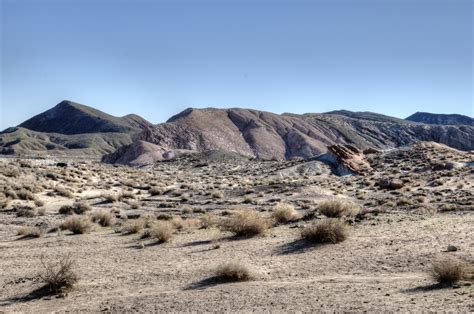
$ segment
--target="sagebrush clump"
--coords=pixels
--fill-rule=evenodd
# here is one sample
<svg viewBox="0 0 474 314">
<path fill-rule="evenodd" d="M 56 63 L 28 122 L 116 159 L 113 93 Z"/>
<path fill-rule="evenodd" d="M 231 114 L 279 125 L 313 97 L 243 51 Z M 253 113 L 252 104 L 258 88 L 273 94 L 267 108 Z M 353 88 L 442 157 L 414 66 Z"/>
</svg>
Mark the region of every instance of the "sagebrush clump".
<svg viewBox="0 0 474 314">
<path fill-rule="evenodd" d="M 351 202 L 335 199 L 330 200 L 326 200 L 321 202 L 317 205 L 317 211 L 322 214 L 329 218 L 338 218 L 346 216 L 347 217 L 351 217 L 357 215 L 360 211 L 360 207 L 356 204 Z"/>
<path fill-rule="evenodd" d="M 347 237 L 347 226 L 342 222 L 337 219 L 329 218 L 321 221 L 317 221 L 312 223 L 303 229 L 301 234 L 302 238 L 312 243 L 336 243 L 343 242 Z"/>
<path fill-rule="evenodd" d="M 301 217 L 300 216 L 293 205 L 285 203 L 280 203 L 275 206 L 272 216 L 278 223 L 286 223 L 294 221 L 299 219 Z"/>
<path fill-rule="evenodd" d="M 253 236 L 261 234 L 268 230 L 270 224 L 268 220 L 262 217 L 254 211 L 249 209 L 239 209 L 228 219 L 224 221 L 219 225 L 222 230 L 233 232 L 237 236 Z"/>
<path fill-rule="evenodd" d="M 251 270 L 247 266 L 242 264 L 238 262 L 230 262 L 219 265 L 214 272 L 215 279 L 222 281 L 247 281 L 255 278 Z"/>
<path fill-rule="evenodd" d="M 90 232 L 92 228 L 92 224 L 90 219 L 88 218 L 90 217 L 74 215 L 65 220 L 60 226 L 61 231 L 62 230 L 68 230 L 72 232 L 74 234 L 82 234 Z"/>
<path fill-rule="evenodd" d="M 41 262 L 43 267 L 43 272 L 39 274 L 40 279 L 44 282 L 45 286 L 43 287 L 51 293 L 60 293 L 72 289 L 78 280 L 78 277 L 75 273 L 73 269 L 75 265 L 75 262 L 70 253 L 59 258 L 57 262 L 50 262 L 48 263 L 44 261 L 44 257 L 41 258 Z"/>
<path fill-rule="evenodd" d="M 450 286 L 454 284 L 460 280 L 465 276 L 467 269 L 467 264 L 463 261 L 452 258 L 446 258 L 437 261 L 433 263 L 431 273 L 432 277 L 441 285 Z"/>
</svg>

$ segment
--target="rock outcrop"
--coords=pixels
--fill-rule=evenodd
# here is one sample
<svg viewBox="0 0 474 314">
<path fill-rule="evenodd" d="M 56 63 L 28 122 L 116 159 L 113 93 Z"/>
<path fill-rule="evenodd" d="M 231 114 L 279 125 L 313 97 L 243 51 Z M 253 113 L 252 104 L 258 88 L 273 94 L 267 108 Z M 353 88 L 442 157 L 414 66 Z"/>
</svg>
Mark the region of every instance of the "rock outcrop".
<svg viewBox="0 0 474 314">
<path fill-rule="evenodd" d="M 325 154 L 319 157 L 319 160 L 326 162 L 333 166 L 335 173 L 342 176 L 346 175 L 359 174 L 364 175 L 371 171 L 371 167 L 369 163 L 365 160 L 365 156 L 363 152 L 357 148 L 351 145 L 347 144 L 343 145 L 337 144 L 339 145 L 332 145 L 328 147 L 328 152 Z"/>
</svg>

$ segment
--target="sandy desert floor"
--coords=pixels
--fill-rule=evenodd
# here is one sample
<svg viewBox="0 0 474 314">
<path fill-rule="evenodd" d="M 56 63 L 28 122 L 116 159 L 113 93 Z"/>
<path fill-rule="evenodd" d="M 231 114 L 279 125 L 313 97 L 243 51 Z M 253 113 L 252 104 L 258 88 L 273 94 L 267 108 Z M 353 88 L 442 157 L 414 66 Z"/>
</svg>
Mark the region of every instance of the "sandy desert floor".
<svg viewBox="0 0 474 314">
<path fill-rule="evenodd" d="M 450 256 L 473 266 L 474 214 L 472 154 L 434 149 L 420 157 L 420 151 L 415 149 L 372 157 L 373 176 L 336 177 L 324 164 L 294 160 L 286 162 L 267 161 L 217 160 L 207 161 L 188 159 L 160 163 L 144 169 L 111 166 L 88 161 L 73 161 L 66 168 L 58 167 L 53 160 L 30 160 L 0 159 L 3 205 L 0 211 L 0 312 L 48 312 L 79 311 L 89 312 L 158 311 L 376 311 L 420 312 L 433 311 L 474 312 L 474 291 L 472 268 L 463 280 L 451 287 L 441 287 L 429 276 L 432 262 Z M 313 210 L 321 200 L 335 198 L 359 204 L 362 212 L 356 216 L 341 218 L 349 227 L 347 239 L 342 243 L 314 245 L 301 239 L 301 230 L 313 221 L 328 219 Z M 228 219 L 237 208 L 250 208 L 269 221 L 277 203 L 291 204 L 304 219 L 274 225 L 263 234 L 252 237 L 237 237 L 219 228 L 219 221 Z M 54 261 L 70 252 L 75 262 L 74 270 L 79 279 L 73 289 L 57 296 L 41 293 L 42 283 L 39 276 L 43 270 L 42 261 Z M 94 223 L 91 232 L 77 235 L 56 228 L 71 215 L 59 214 L 59 208 L 76 202 L 87 203 L 91 209 L 80 216 L 90 217 L 99 209 L 112 213 L 116 219 L 114 224 L 104 227 Z M 144 220 L 169 221 L 174 226 L 172 238 L 161 245 L 152 239 L 141 239 L 142 230 L 135 234 L 124 234 L 123 229 L 128 221 Z M 254 280 L 240 282 L 220 282 L 213 279 L 213 271 L 219 264 L 236 261 L 249 267 L 254 275 Z M 377 185 L 378 179 L 387 177 L 396 178 L 405 183 L 401 189 L 386 190 Z M 26 238 L 17 234 L 22 226 L 38 227 L 45 235 L 37 238 Z M 431 167 L 430 162 L 440 163 L 440 156 L 455 163 L 457 167 Z M 455 246 L 458 251 L 447 251 L 449 245 Z"/>
</svg>

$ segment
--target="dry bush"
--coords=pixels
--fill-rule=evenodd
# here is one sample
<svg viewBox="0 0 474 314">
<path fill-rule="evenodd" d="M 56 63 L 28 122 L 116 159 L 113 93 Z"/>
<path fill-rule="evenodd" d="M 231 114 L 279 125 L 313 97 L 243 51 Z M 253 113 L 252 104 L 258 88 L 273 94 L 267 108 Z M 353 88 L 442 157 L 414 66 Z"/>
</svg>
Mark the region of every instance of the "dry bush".
<svg viewBox="0 0 474 314">
<path fill-rule="evenodd" d="M 214 274 L 215 278 L 222 281 L 246 281 L 254 279 L 254 276 L 249 268 L 246 266 L 237 262 L 229 262 L 220 265 L 215 269 Z"/>
<path fill-rule="evenodd" d="M 301 234 L 302 238 L 312 243 L 331 243 L 335 244 L 344 241 L 347 237 L 347 226 L 342 222 L 336 219 L 332 218 L 314 222 L 308 226 L 304 228 Z"/>
<path fill-rule="evenodd" d="M 140 207 L 140 203 L 137 201 L 133 200 L 129 200 L 128 203 L 132 209 L 138 209 Z"/>
<path fill-rule="evenodd" d="M 73 288 L 74 284 L 78 281 L 78 276 L 74 273 L 73 269 L 75 265 L 75 261 L 72 259 L 71 253 L 59 258 L 59 260 L 55 263 L 47 263 L 44 261 L 44 257 L 41 257 L 41 261 L 43 268 L 43 272 L 39 276 L 44 283 L 45 284 L 44 288 L 48 290 L 51 293 L 59 293 Z"/>
<path fill-rule="evenodd" d="M 318 204 L 317 209 L 320 213 L 330 218 L 337 218 L 345 216 L 349 217 L 357 215 L 360 211 L 360 207 L 357 204 L 350 202 L 334 199 L 328 200 L 323 201 Z"/>
<path fill-rule="evenodd" d="M 41 229 L 37 227 L 23 226 L 18 230 L 17 234 L 22 236 L 25 238 L 38 238 L 43 236 L 44 235 L 44 231 Z"/>
<path fill-rule="evenodd" d="M 113 225 L 115 221 L 115 217 L 109 212 L 105 210 L 98 210 L 94 212 L 93 212 L 91 216 L 91 220 L 95 223 L 97 223 L 102 226 L 105 227 Z"/>
<path fill-rule="evenodd" d="M 219 221 L 218 217 L 214 214 L 210 213 L 206 213 L 200 217 L 200 228 L 204 229 L 208 229 L 214 227 L 218 225 Z"/>
<path fill-rule="evenodd" d="M 467 272 L 467 264 L 463 261 L 451 258 L 445 258 L 433 263 L 431 274 L 434 280 L 436 280 L 440 285 L 450 286 L 463 279 Z"/>
<path fill-rule="evenodd" d="M 118 193 L 105 193 L 100 196 L 103 198 L 107 201 L 112 203 L 115 202 L 119 201 L 121 199 L 121 195 Z"/>
<path fill-rule="evenodd" d="M 215 191 L 211 194 L 212 198 L 216 199 L 220 199 L 224 198 L 224 193 L 221 191 Z"/>
<path fill-rule="evenodd" d="M 92 208 L 89 204 L 82 202 L 76 202 L 71 205 L 72 206 L 66 205 L 62 206 L 59 210 L 60 215 L 61 214 L 84 214 L 84 213 L 92 210 Z"/>
<path fill-rule="evenodd" d="M 121 232 L 125 234 L 134 234 L 138 233 L 145 228 L 145 221 L 142 219 L 136 219 L 134 220 L 128 220 L 122 225 Z"/>
<path fill-rule="evenodd" d="M 157 240 L 158 243 L 162 243 L 167 242 L 171 239 L 173 231 L 173 227 L 171 223 L 166 221 L 158 221 L 153 224 L 150 229 L 150 237 Z"/>
<path fill-rule="evenodd" d="M 60 226 L 61 231 L 62 230 L 68 230 L 72 232 L 74 233 L 72 234 L 80 234 L 89 233 L 92 228 L 92 224 L 89 218 L 90 217 L 82 216 L 78 216 L 74 215 L 65 220 Z"/>
<path fill-rule="evenodd" d="M 32 218 L 37 216 L 37 211 L 33 208 L 29 206 L 23 206 L 17 205 L 14 207 L 17 217 L 21 217 Z"/>
<path fill-rule="evenodd" d="M 293 205 L 285 203 L 280 203 L 275 206 L 272 216 L 277 222 L 282 223 L 286 223 L 297 220 L 301 217 L 300 216 Z"/>
<path fill-rule="evenodd" d="M 68 198 L 72 198 L 73 197 L 73 193 L 65 188 L 66 187 L 60 186 L 56 186 L 55 189 L 55 191 L 58 195 L 63 196 Z"/>
<path fill-rule="evenodd" d="M 30 200 L 35 201 L 37 199 L 35 195 L 30 191 L 23 189 L 22 190 L 16 192 L 18 198 L 22 200 Z"/>
<path fill-rule="evenodd" d="M 38 199 L 37 198 L 34 202 L 35 206 L 40 207 L 44 206 L 44 202 Z"/>
<path fill-rule="evenodd" d="M 149 191 L 150 195 L 154 196 L 158 195 L 162 195 L 165 191 L 165 189 L 161 187 L 155 186 L 154 186 L 149 189 Z"/>
<path fill-rule="evenodd" d="M 170 222 L 175 230 L 180 230 L 184 229 L 185 225 L 184 220 L 179 216 L 173 216 L 170 220 Z"/>
<path fill-rule="evenodd" d="M 252 236 L 264 233 L 268 229 L 270 225 L 268 221 L 259 215 L 255 211 L 248 209 L 240 209 L 235 212 L 230 218 L 220 224 L 221 229 L 227 231 L 233 232 L 236 236 Z"/>
</svg>

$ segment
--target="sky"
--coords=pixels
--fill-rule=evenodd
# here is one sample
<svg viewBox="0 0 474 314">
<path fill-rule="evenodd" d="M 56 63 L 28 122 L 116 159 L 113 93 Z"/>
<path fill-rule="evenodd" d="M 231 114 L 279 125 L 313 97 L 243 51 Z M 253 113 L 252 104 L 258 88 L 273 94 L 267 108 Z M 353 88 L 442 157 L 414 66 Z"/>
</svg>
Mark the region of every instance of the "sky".
<svg viewBox="0 0 474 314">
<path fill-rule="evenodd" d="M 473 0 L 285 0 L 156 1 L 62 0 L 0 0 L 1 37 L 0 42 L 1 73 L 0 90 L 0 129 L 18 124 L 30 117 L 50 108 L 65 99 L 81 103 L 117 116 L 136 113 L 155 123 L 164 122 L 171 116 L 189 107 L 244 107 L 282 113 L 324 112 L 334 110 L 371 111 L 403 118 L 417 111 L 473 115 Z"/>
</svg>

